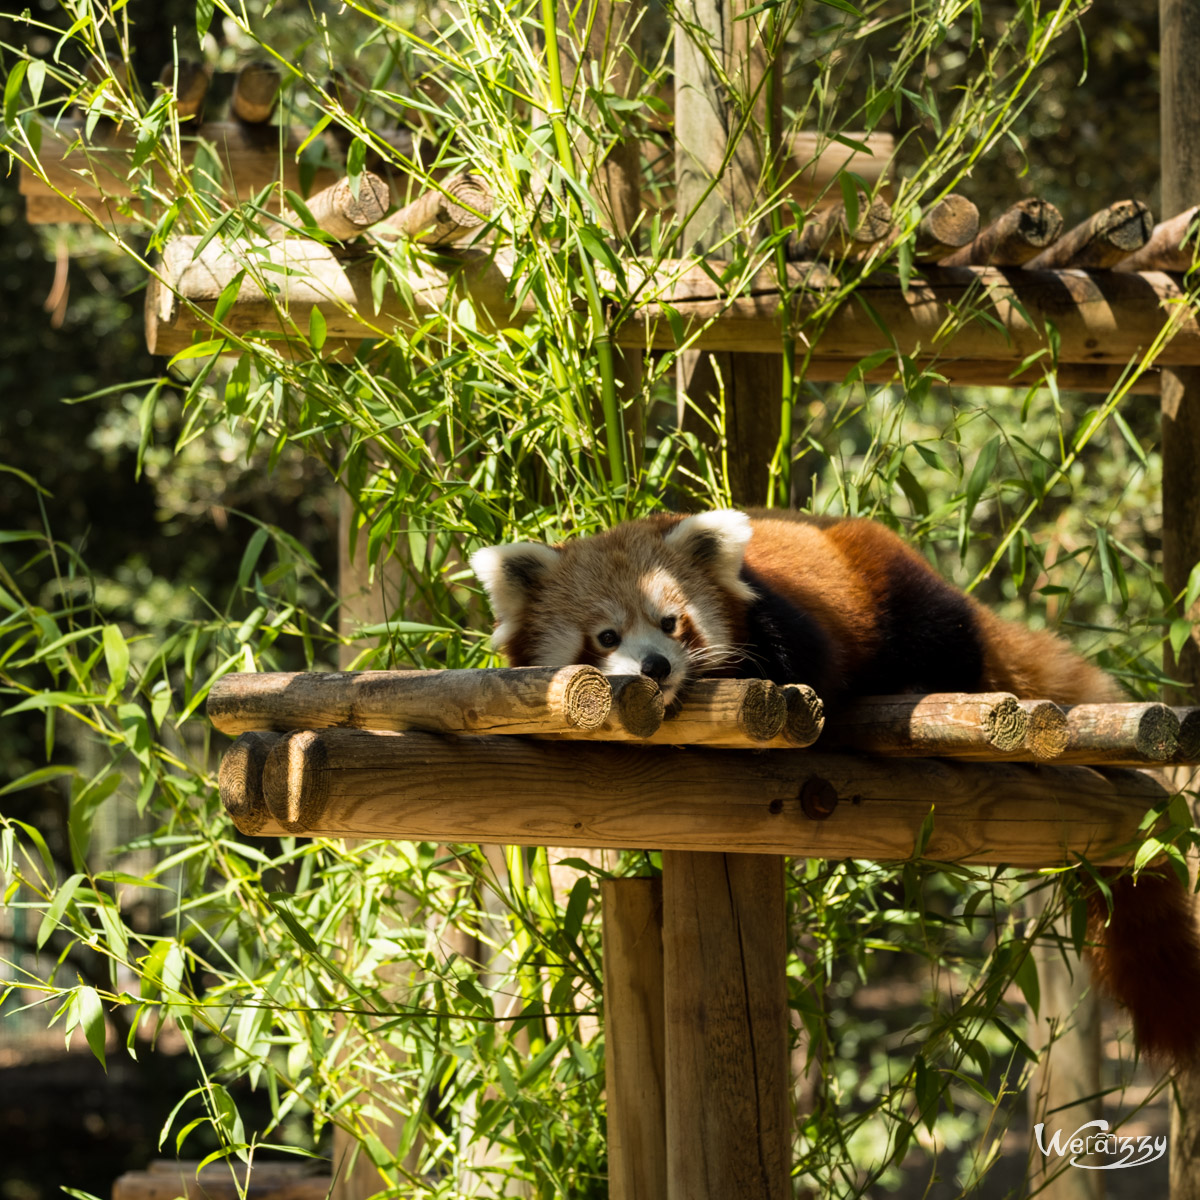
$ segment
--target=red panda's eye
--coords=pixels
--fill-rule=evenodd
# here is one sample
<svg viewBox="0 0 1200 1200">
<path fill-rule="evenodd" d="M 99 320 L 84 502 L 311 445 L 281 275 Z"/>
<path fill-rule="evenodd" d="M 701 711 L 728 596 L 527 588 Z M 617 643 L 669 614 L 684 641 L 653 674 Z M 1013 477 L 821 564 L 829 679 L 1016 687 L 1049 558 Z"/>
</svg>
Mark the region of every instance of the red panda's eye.
<svg viewBox="0 0 1200 1200">
<path fill-rule="evenodd" d="M 611 629 L 606 629 L 597 634 L 597 640 L 600 646 L 607 649 L 611 649 L 619 645 L 621 639 L 618 633 Z"/>
<path fill-rule="evenodd" d="M 673 616 L 666 616 L 661 619 L 660 626 L 663 632 L 670 635 L 675 632 L 677 624 L 677 618 Z"/>
</svg>

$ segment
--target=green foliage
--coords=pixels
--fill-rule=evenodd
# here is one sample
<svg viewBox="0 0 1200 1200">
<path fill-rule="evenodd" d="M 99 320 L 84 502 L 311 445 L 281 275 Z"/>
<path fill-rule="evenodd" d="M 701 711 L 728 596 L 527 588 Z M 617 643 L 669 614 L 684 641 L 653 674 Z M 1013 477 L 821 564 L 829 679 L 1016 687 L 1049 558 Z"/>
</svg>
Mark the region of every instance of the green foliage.
<svg viewBox="0 0 1200 1200">
<path fill-rule="evenodd" d="M 533 310 L 523 323 L 490 322 L 453 278 L 397 333 L 380 326 L 342 361 L 329 309 L 279 311 L 279 330 L 246 330 L 233 318 L 243 286 L 278 293 L 259 235 L 285 198 L 300 236 L 317 237 L 304 197 L 278 187 L 252 197 L 228 195 L 216 150 L 180 154 L 188 130 L 165 97 L 109 68 L 89 81 L 80 68 L 103 48 L 148 66 L 134 5 L 74 0 L 52 15 L 30 16 L 5 47 L 4 146 L 12 160 L 44 176 L 51 124 L 73 103 L 95 132 L 116 121 L 133 133 L 131 232 L 107 234 L 129 289 L 170 235 L 223 245 L 237 263 L 205 333 L 152 378 L 84 400 L 106 403 L 91 444 L 153 490 L 164 519 L 134 559 L 96 575 L 88 547 L 56 539 L 34 479 L 14 474 L 33 519 L 0 534 L 0 684 L 7 718 L 38 721 L 39 755 L 0 794 L 49 796 L 67 815 L 52 836 L 6 807 L 0 821 L 5 904 L 36 927 L 37 967 L 10 963 L 12 1002 L 39 1004 L 103 1058 L 105 1020 L 123 1029 L 129 1053 L 165 1028 L 183 1036 L 202 1075 L 164 1124 L 164 1146 L 183 1150 L 205 1136 L 241 1159 L 274 1144 L 315 1149 L 332 1126 L 353 1138 L 391 1195 L 463 1196 L 478 1175 L 540 1197 L 606 1195 L 597 877 L 657 869 L 652 855 L 558 864 L 554 853 L 413 844 L 241 839 L 220 807 L 203 699 L 227 671 L 351 665 L 478 666 L 492 662 L 466 554 L 483 543 L 588 532 L 664 505 L 727 503 L 730 445 L 722 398 L 701 413 L 704 440 L 674 428 L 676 351 L 644 356 L 637 385 L 625 388 L 611 339 L 644 296 L 633 265 L 668 269 L 690 214 L 648 213 L 633 232 L 616 238 L 588 182 L 623 131 L 653 136 L 669 57 L 647 21 L 645 71 L 636 96 L 611 91 L 603 63 L 578 72 L 554 2 L 461 5 L 187 4 L 164 60 L 189 49 L 226 69 L 253 52 L 284 72 L 281 121 L 311 131 L 299 155 L 302 190 L 342 141 L 352 183 L 376 162 L 417 182 L 467 167 L 491 181 L 497 202 L 489 223 L 517 299 Z M 1002 609 L 1072 629 L 1138 695 L 1157 694 L 1162 641 L 1186 635 L 1155 558 L 1158 458 L 1148 417 L 1128 389 L 1161 349 L 1161 337 L 1099 405 L 1059 393 L 1048 329 L 1044 385 L 1013 394 L 935 390 L 935 373 L 894 352 L 860 365 L 837 387 L 803 383 L 805 355 L 834 311 L 877 271 L 916 272 L 905 244 L 844 270 L 813 304 L 786 294 L 783 348 L 799 367 L 779 398 L 785 430 L 770 470 L 770 498 L 881 519 L 905 531 L 945 572 Z M 1053 880 L 941 864 L 795 863 L 789 992 L 819 1085 L 797 1133 L 798 1173 L 823 1196 L 874 1195 L 945 1151 L 965 1193 L 988 1173 L 1031 1059 L 1016 1001 L 1040 1002 L 1032 941 L 1053 939 L 1054 903 L 1036 924 L 1021 921 L 1023 895 Z M 1038 71 L 1085 5 L 782 2 L 745 14 L 784 67 L 784 124 L 844 142 L 881 127 L 901 133 L 894 206 L 910 235 L 921 208 L 1005 153 L 1035 108 Z M 766 268 L 784 277 L 783 241 L 808 210 L 787 197 L 783 168 L 767 155 L 759 211 L 716 248 L 733 291 Z M 386 589 L 384 618 L 342 622 L 331 572 L 312 545 L 331 508 L 316 497 L 325 479 L 340 489 L 357 551 Z M 448 262 L 421 246 L 372 244 L 369 281 L 375 311 L 414 301 L 411 280 Z M 242 517 L 220 551 L 177 566 L 168 580 L 152 566 L 155 546 L 215 511 Z M 861 997 L 899 975 L 916 989 L 911 1014 L 870 1013 Z M 237 1078 L 267 1093 L 272 1119 L 248 1129 L 229 1089 Z M 1178 804 L 1141 856 L 1175 855 L 1191 833 Z M 142 820 L 122 846 L 97 844 L 100 821 L 119 806 Z M 368 81 L 349 98 L 327 81 L 350 61 Z M 864 386 L 865 368 L 894 365 L 893 385 Z M 856 206 L 860 180 L 843 171 L 835 193 Z M 953 325 L 981 319 L 983 295 L 964 303 Z M 262 475 L 288 521 L 262 513 Z M 411 152 L 382 136 L 401 123 L 414 131 Z M 758 137 L 752 102 L 741 97 L 740 131 Z M 1078 914 L 1078 889 L 1066 888 L 1057 908 Z M 646 192 L 664 184 L 645 160 Z M 153 897 L 156 921 L 134 919 Z"/>
</svg>

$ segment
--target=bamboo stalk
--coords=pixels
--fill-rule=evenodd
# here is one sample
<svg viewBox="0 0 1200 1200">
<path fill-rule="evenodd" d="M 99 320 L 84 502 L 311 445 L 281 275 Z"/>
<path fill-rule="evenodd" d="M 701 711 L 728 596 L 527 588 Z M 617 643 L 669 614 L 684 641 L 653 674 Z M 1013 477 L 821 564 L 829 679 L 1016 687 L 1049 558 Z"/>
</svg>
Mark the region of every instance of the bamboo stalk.
<svg viewBox="0 0 1200 1200">
<path fill-rule="evenodd" d="M 937 860 L 1043 867 L 1081 853 L 1100 865 L 1126 860 L 1144 814 L 1171 794 L 1153 773 L 1059 765 L 872 758 L 856 755 L 760 753 L 744 750 L 563 744 L 505 737 L 475 738 L 467 742 L 421 733 L 376 733 L 347 728 L 287 734 L 268 755 L 262 789 L 273 818 L 256 832 L 534 845 L 670 849 L 884 859 L 907 858 L 935 801 L 936 809 L 926 855 Z"/>
<path fill-rule="evenodd" d="M 1056 241 L 1062 231 L 1063 219 L 1055 206 L 1038 198 L 1029 198 L 1016 203 L 989 225 L 966 246 L 941 259 L 941 266 L 964 266 L 973 265 L 1003 267 L 1022 266 Z"/>
<path fill-rule="evenodd" d="M 1145 245 L 1117 264 L 1114 269 L 1120 271 L 1166 271 L 1183 273 L 1192 270 L 1195 263 L 1197 245 L 1195 234 L 1184 244 L 1189 230 L 1193 230 L 1200 212 L 1200 206 L 1193 206 L 1174 216 L 1156 225 Z"/>
<path fill-rule="evenodd" d="M 278 100 L 281 78 L 279 70 L 268 62 L 251 62 L 242 67 L 236 74 L 230 102 L 231 111 L 237 119 L 247 124 L 262 125 L 270 120 Z"/>
<path fill-rule="evenodd" d="M 453 734 L 509 733 L 522 734 L 599 729 L 612 708 L 612 689 L 607 677 L 594 667 L 578 665 L 562 668 L 505 668 L 485 670 L 425 670 L 299 673 L 237 673 L 224 676 L 214 684 L 207 699 L 207 715 L 217 729 L 231 735 L 256 730 L 285 731 L 345 727 L 393 731 L 414 729 Z"/>
<path fill-rule="evenodd" d="M 1025 265 L 1031 270 L 1072 268 L 1105 269 L 1112 267 L 1147 243 L 1153 228 L 1153 218 L 1147 206 L 1139 201 L 1121 201 L 1089 217 Z"/>
<path fill-rule="evenodd" d="M 474 235 L 485 225 L 493 209 L 493 195 L 489 184 L 478 176 L 470 173 L 463 173 L 448 178 L 387 218 L 382 227 L 374 231 L 377 236 L 386 236 L 392 233 L 429 244 L 447 245 Z"/>
</svg>

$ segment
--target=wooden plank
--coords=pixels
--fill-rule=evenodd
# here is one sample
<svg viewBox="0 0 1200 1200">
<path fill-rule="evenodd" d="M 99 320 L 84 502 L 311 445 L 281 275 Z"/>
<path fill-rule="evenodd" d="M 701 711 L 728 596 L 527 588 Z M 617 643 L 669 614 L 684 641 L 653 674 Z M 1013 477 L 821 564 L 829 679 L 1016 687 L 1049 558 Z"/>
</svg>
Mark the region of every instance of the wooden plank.
<svg viewBox="0 0 1200 1200">
<path fill-rule="evenodd" d="M 786 967 L 786 913 L 783 859 L 760 855 L 702 854 L 666 851 L 663 856 L 663 933 L 666 1063 L 667 1200 L 788 1200 L 792 1196 Z"/>
<path fill-rule="evenodd" d="M 174 93 L 176 110 L 181 120 L 198 116 L 203 107 L 211 81 L 211 73 L 203 63 L 182 57 L 177 63 L 170 62 L 165 65 L 160 73 L 159 82 L 163 89 Z"/>
<path fill-rule="evenodd" d="M 786 257 L 793 261 L 823 258 L 833 259 L 862 256 L 874 249 L 883 249 L 893 232 L 891 207 L 879 197 L 873 199 L 860 192 L 855 224 L 851 225 L 845 205 L 840 203 L 817 212 L 798 233 L 789 238 Z"/>
<path fill-rule="evenodd" d="M 1045 324 L 1051 321 L 1060 335 L 1060 362 L 1123 367 L 1135 355 L 1144 353 L 1166 326 L 1174 331 L 1158 359 L 1159 366 L 1200 364 L 1200 324 L 1186 306 L 1178 278 L 1164 273 L 1006 272 L 990 268 L 938 268 L 902 291 L 896 279 L 877 273 L 857 289 L 886 326 L 899 353 L 920 356 L 934 346 L 947 359 L 1019 364 L 1029 355 L 1046 349 Z M 414 265 L 409 276 L 410 299 L 388 289 L 377 314 L 370 287 L 373 258 L 333 250 L 302 238 L 262 245 L 211 242 L 195 257 L 199 238 L 187 236 L 168 241 L 159 272 L 147 289 L 147 336 L 155 353 L 174 352 L 190 342 L 193 333 L 209 334 L 205 314 L 211 313 L 223 288 L 244 266 L 249 269 L 224 324 L 236 333 L 286 330 L 291 312 L 306 326 L 310 309 L 317 306 L 325 317 L 329 339 L 358 339 L 416 327 L 453 295 L 472 300 L 481 330 L 520 324 L 534 314 L 533 300 L 514 300 L 509 289 L 512 261 L 510 252 L 467 249 L 438 260 Z M 713 321 L 698 338 L 699 347 L 779 355 L 782 342 L 780 296 L 773 269 L 749 280 L 741 296 L 724 294 L 702 268 L 666 261 L 654 276 L 639 278 L 635 263 L 627 273 L 644 300 L 614 332 L 616 344 L 669 350 L 677 343 L 664 306 L 669 305 L 686 330 Z M 853 296 L 833 312 L 812 353 L 826 362 L 843 361 L 847 372 L 856 360 L 886 347 L 879 328 Z M 789 283 L 797 288 L 795 315 L 801 321 L 821 303 L 825 269 L 808 264 L 788 264 Z M 987 318 L 955 328 L 954 314 L 969 298 Z M 263 262 L 276 264 L 269 277 L 280 292 L 267 292 L 261 285 Z"/>
<path fill-rule="evenodd" d="M 1132 770 L 921 759 L 884 759 L 819 753 L 552 743 L 502 737 L 461 740 L 420 733 L 395 734 L 333 729 L 289 734 L 269 753 L 261 786 L 271 815 L 256 830 L 266 837 L 287 829 L 308 836 L 346 836 L 537 845 L 675 849 L 886 859 L 907 858 L 932 807 L 936 811 L 927 857 L 975 863 L 1045 866 L 1081 852 L 1097 863 L 1124 862 L 1145 811 L 1171 794 L 1154 774 Z"/>
<path fill-rule="evenodd" d="M 661 879 L 651 878 L 603 879 L 600 886 L 602 915 L 609 1200 L 662 1200 L 667 1194 L 665 1111 L 665 1076 L 664 983 Z"/>
<path fill-rule="evenodd" d="M 113 1182 L 111 1200 L 175 1200 L 178 1196 L 190 1200 L 326 1200 L 333 1182 L 328 1174 L 313 1174 L 307 1165 L 256 1160 L 251 1170 L 241 1163 L 214 1163 L 197 1171 L 198 1162 L 156 1161 L 147 1170 L 126 1172 Z"/>
<path fill-rule="evenodd" d="M 100 129 L 87 142 L 81 121 L 63 120 L 55 126 L 41 125 L 42 146 L 39 160 L 47 180 L 21 167 L 19 190 L 25 197 L 30 221 L 67 220 L 78 222 L 89 219 L 75 207 L 64 208 L 60 197 L 71 197 L 103 219 L 120 199 L 140 193 L 139 172 L 129 173 L 136 138 L 122 131 Z M 297 152 L 311 132 L 301 127 L 258 126 L 236 122 L 207 122 L 198 126 L 190 121 L 181 128 L 180 149 L 182 167 L 191 170 L 200 145 L 212 149 L 226 197 L 247 200 L 274 182 L 305 196 L 336 183 L 344 172 L 330 167 L 317 167 L 310 180 L 302 181 Z M 376 136 L 394 147 L 398 155 L 411 159 L 414 149 L 411 131 L 395 129 L 380 131 Z M 171 196 L 178 189 L 169 170 L 154 160 L 144 165 L 156 190 Z M 334 159 L 341 160 L 342 151 L 331 137 L 324 140 Z M 148 196 L 150 220 L 159 215 L 157 198 Z M 121 224 L 136 219 L 117 214 Z"/>
<path fill-rule="evenodd" d="M 914 260 L 922 263 L 937 262 L 954 252 L 972 243 L 979 233 L 980 217 L 976 205 L 965 197 L 952 193 L 939 200 L 923 215 L 915 233 L 913 249 Z"/>
<path fill-rule="evenodd" d="M 1022 369 L 1019 363 L 966 359 L 942 359 L 918 355 L 915 362 L 919 369 L 930 371 L 930 384 L 935 387 L 955 387 L 976 386 L 1008 388 L 1046 386 L 1046 374 L 1052 371 L 1059 390 L 1109 393 L 1128 376 L 1125 368 L 1101 364 L 1059 363 L 1055 369 L 1049 356 L 1042 360 L 1044 364 Z M 856 378 L 868 383 L 900 383 L 901 377 L 896 365 L 883 365 L 858 374 L 856 365 L 845 359 L 809 359 L 803 365 L 803 377 L 813 382 L 843 382 L 853 370 Z M 1129 386 L 1130 394 L 1159 395 L 1161 391 L 1161 372 L 1152 367 L 1138 376 Z"/>
<path fill-rule="evenodd" d="M 732 235 L 754 246 L 770 230 L 766 222 L 749 219 L 759 201 L 764 165 L 779 149 L 766 144 L 769 125 L 780 130 L 780 88 L 768 86 L 768 75 L 778 78 L 779 64 L 767 61 L 763 15 L 740 17 L 753 6 L 745 0 L 684 0 L 676 9 L 674 50 L 676 210 L 682 225 L 680 244 L 684 252 L 729 254 L 722 244 Z M 781 356 L 783 331 L 780 323 L 770 344 L 775 353 L 769 358 L 747 358 L 745 345 L 699 346 L 680 355 L 677 365 L 678 424 L 713 449 L 714 429 L 722 426 L 730 451 L 725 457 L 730 494 L 736 504 L 761 504 L 767 501 L 769 466 L 779 442 L 783 372 Z M 774 122 L 767 122 L 767 96 L 773 96 Z"/>
<path fill-rule="evenodd" d="M 280 71 L 274 64 L 264 61 L 256 61 L 244 65 L 235 76 L 230 102 L 231 113 L 240 121 L 258 126 L 267 123 L 275 111 L 282 79 Z"/>
</svg>

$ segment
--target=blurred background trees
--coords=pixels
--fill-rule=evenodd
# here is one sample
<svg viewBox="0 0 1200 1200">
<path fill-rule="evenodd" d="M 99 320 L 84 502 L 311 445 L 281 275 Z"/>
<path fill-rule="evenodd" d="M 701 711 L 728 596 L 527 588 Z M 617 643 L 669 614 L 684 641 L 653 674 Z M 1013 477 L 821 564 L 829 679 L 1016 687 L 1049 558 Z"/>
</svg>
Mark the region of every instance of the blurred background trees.
<svg viewBox="0 0 1200 1200">
<path fill-rule="evenodd" d="M 0 182 L 0 268 L 6 316 L 0 330 L 0 465 L 0 562 L 31 604 L 61 615 L 64 597 L 122 631 L 140 665 L 182 631 L 197 631 L 191 657 L 215 664 L 247 649 L 273 667 L 336 664 L 330 603 L 336 575 L 338 490 L 325 463 L 298 441 L 262 435 L 251 423 L 196 416 L 198 406 L 219 409 L 225 384 L 218 368 L 205 400 L 191 385 L 197 364 L 182 362 L 168 375 L 145 351 L 140 312 L 145 273 L 99 234 L 82 227 L 29 227 L 13 173 Z M 872 511 L 916 532 L 947 574 L 967 583 L 1009 518 L 1002 480 L 1029 465 L 1006 437 L 967 544 L 960 547 L 947 507 L 998 431 L 1018 429 L 1033 446 L 1068 438 L 1096 399 L 1039 392 L 876 388 L 806 385 L 796 425 L 799 490 L 817 509 Z M 1163 611 L 1158 582 L 1157 403 L 1135 396 L 1120 409 L 1129 437 L 1110 429 L 1041 509 L 1038 534 L 979 585 L 982 597 L 1036 623 L 1066 621 L 1139 694 L 1154 692 Z M 1022 196 L 1040 195 L 1060 206 L 1069 225 L 1104 204 L 1130 196 L 1155 204 L 1159 161 L 1156 76 L 1157 6 L 1099 0 L 1055 45 L 1009 135 L 976 165 L 962 187 L 987 218 Z M 55 1135 L 62 1152 L 6 1155 L 0 1165 L 0 1200 L 40 1200 L 63 1183 L 102 1195 L 117 1168 L 144 1162 L 176 1095 L 202 1082 L 187 1057 L 158 1053 L 135 1076 L 112 1047 L 107 1091 L 92 1061 L 81 1061 L 45 1112 L 82 1123 Z M 47 736 L 48 709 L 33 707 L 0 721 L 0 749 L 10 781 L 52 765 L 76 770 L 73 797 L 56 775 L 0 798 L 4 816 L 37 827 L 63 876 L 73 869 L 70 816 L 104 765 L 87 738 L 59 716 L 56 739 Z M 369 17 L 338 4 L 253 1 L 246 8 L 258 36 L 314 73 L 358 58 L 374 70 L 383 55 Z M 201 47 L 196 40 L 196 4 L 131 5 L 138 70 L 148 81 L 178 47 L 226 70 L 257 50 L 254 41 L 218 10 Z M 0 1140 L 39 1147 L 27 1132 L 53 1076 L 27 1070 L 23 1041 L 45 1026 L 45 1013 L 14 1014 L 24 997 L 14 990 L 0 1026 Z M 1026 5 L 987 4 L 949 25 L 912 83 L 949 95 L 974 71 L 973 43 L 1006 28 Z M 482 509 L 466 512 L 478 533 L 504 537 L 516 525 L 555 533 L 571 516 L 602 525 L 612 512 L 564 503 L 550 470 L 520 521 L 489 493 L 505 481 L 475 482 Z M 834 1039 L 859 1076 L 845 1092 L 866 1104 L 886 1073 L 885 1016 L 847 1010 L 834 1015 Z M 532 971 L 552 949 L 563 972 L 584 971 L 588 951 L 555 943 L 555 916 L 532 881 L 527 894 L 507 897 L 527 925 L 515 971 Z M 375 365 L 397 395 L 487 394 L 489 362 L 460 374 L 418 358 Z M 41 0 L 29 20 L 0 16 L 0 45 L 6 74 L 25 52 L 44 59 L 72 20 L 63 7 Z M 125 844 L 121 869 L 147 871 L 147 831 L 176 828 L 159 813 L 136 818 L 132 795 L 121 811 L 106 809 L 92 834 L 95 852 Z M 856 114 L 868 100 L 892 33 L 886 27 L 841 54 L 837 104 Z M 828 24 L 844 18 L 844 7 L 812 5 L 791 46 L 798 94 L 827 68 Z M 255 887 L 309 887 L 313 861 L 282 847 L 267 868 L 238 860 Z M 930 135 L 910 109 L 886 109 L 878 126 L 902 139 L 901 171 L 918 168 Z M 33 961 L 40 918 L 13 906 L 2 955 L 27 968 Z M 288 381 L 287 415 L 337 416 L 335 367 L 305 397 Z M 108 987 L 112 965 L 74 943 L 59 978 Z M 483 642 L 456 634 L 408 653 L 434 661 L 483 662 Z M 595 1041 L 575 1039 L 578 1076 L 556 1081 L 594 1100 Z M 650 443 L 667 436 L 674 396 L 666 383 L 648 389 Z M 429 1097 L 431 1129 L 457 1104 L 449 1069 L 440 1061 L 421 1067 L 446 1093 Z M 279 1116 L 279 1097 L 250 1099 L 243 1077 L 237 1103 L 297 1138 L 297 1117 Z M 178 908 L 147 893 L 139 920 L 146 935 L 179 923 Z M 901 884 L 882 878 L 861 886 L 885 930 Z M 425 849 L 412 863 L 372 869 L 403 888 L 432 871 L 433 851 Z M 437 139 L 453 98 L 422 102 L 406 115 Z M 830 996 L 848 1001 L 863 985 L 853 954 L 833 970 Z M 579 1130 L 567 1153 L 580 1173 L 599 1170 L 599 1149 Z M 212 767 L 203 736 L 185 728 L 164 742 Z M 463 969 L 430 962 L 468 1008 L 473 1001 Z M 291 614 L 283 637 L 263 636 L 270 619 L 287 609 L 314 615 L 307 634 Z M 1097 583 L 1096 528 L 1104 528 L 1116 565 Z M 978 1113 L 942 1128 L 943 1145 L 980 1129 Z M 370 484 L 385 491 L 404 477 L 398 453 Z M 402 56 L 387 87 L 421 96 Z M 440 8 L 398 16 L 410 29 L 450 19 Z M 488 864 L 470 857 L 449 865 L 477 884 Z M 527 1171 L 551 1188 L 553 1146 Z M 460 579 L 449 581 L 445 595 L 458 597 L 450 624 L 468 617 Z M 440 901 L 445 920 L 477 921 L 453 898 Z M 238 1050 L 224 1046 L 225 1079 L 237 1078 Z M 358 868 L 351 859 L 324 863 L 331 879 Z M 148 1092 L 139 1116 L 122 1080 Z M 176 779 L 180 809 L 202 802 Z M 248 563 L 247 549 L 261 528 L 272 532 Z M 520 1052 L 510 1046 L 493 1060 L 521 1066 Z M 192 962 L 196 993 L 213 984 Z M 256 912 L 265 923 L 278 917 L 261 897 Z M 544 347 L 530 346 L 530 370 L 544 362 Z M 213 924 L 238 925 L 233 903 Z M 909 6 L 881 5 L 876 14 L 894 18 Z M 52 953 L 70 941 L 56 932 L 45 944 Z M 513 1135 L 528 1164 L 540 1153 Z M 531 1099 L 549 1115 L 555 1092 Z M 371 399 L 349 389 L 347 411 Z M 377 532 L 386 499 L 367 514 Z M 929 902 L 951 909 L 953 888 Z M 234 636 L 253 617 L 254 636 Z M 222 850 L 205 847 L 216 871 Z M 887 984 L 889 967 L 868 968 Z M 331 1096 L 314 1085 L 316 1107 Z"/>
</svg>

